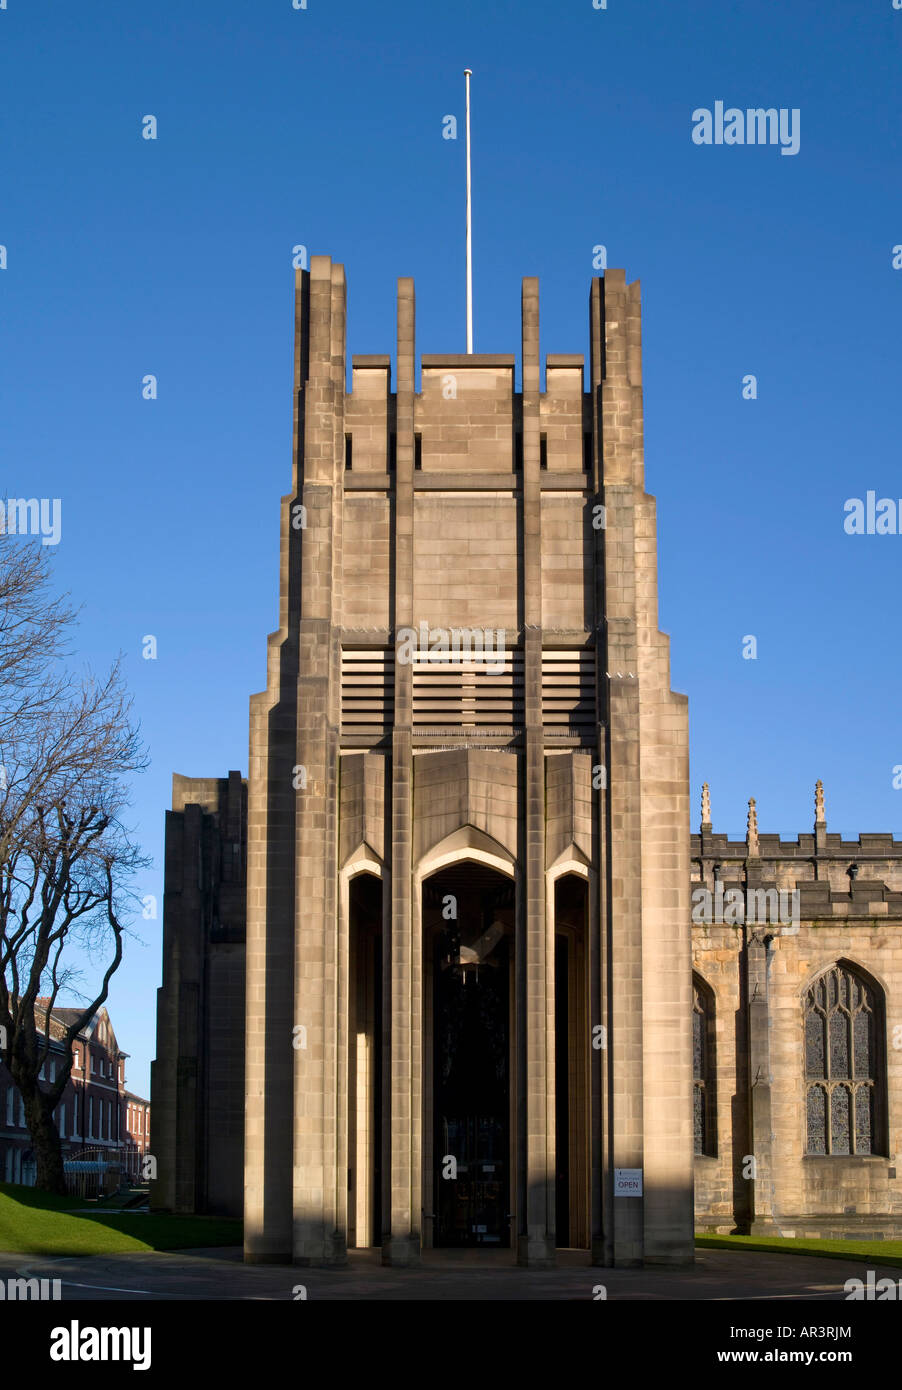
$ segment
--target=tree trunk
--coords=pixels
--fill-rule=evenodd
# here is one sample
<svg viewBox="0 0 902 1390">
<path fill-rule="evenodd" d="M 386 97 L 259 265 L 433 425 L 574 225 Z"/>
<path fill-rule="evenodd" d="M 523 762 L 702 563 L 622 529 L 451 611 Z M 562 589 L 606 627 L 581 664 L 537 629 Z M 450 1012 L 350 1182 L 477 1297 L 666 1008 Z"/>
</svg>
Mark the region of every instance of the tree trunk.
<svg viewBox="0 0 902 1390">
<path fill-rule="evenodd" d="M 44 1093 L 38 1088 L 30 1095 L 23 1093 L 26 1122 L 28 1126 L 37 1164 L 36 1181 L 37 1188 L 62 1195 L 66 1195 L 66 1188 L 61 1143 L 59 1133 Z"/>
</svg>

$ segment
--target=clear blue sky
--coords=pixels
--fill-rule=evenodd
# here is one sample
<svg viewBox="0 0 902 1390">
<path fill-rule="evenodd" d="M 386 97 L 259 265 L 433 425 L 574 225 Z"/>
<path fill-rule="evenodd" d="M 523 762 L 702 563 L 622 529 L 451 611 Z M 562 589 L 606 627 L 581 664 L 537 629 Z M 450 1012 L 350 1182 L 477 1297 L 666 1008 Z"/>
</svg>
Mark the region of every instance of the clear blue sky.
<svg viewBox="0 0 902 1390">
<path fill-rule="evenodd" d="M 133 821 L 154 865 L 139 887 L 162 898 L 162 840 L 172 771 L 209 776 L 247 768 L 248 695 L 264 686 L 266 635 L 277 623 L 278 503 L 290 480 L 293 245 L 346 264 L 351 352 L 393 351 L 396 277 L 416 277 L 419 351 L 464 350 L 463 143 L 442 140 L 442 116 L 463 113 L 463 67 L 473 68 L 476 351 L 518 351 L 520 278 L 540 276 L 543 351 L 585 351 L 593 245 L 643 284 L 647 486 L 658 498 L 661 626 L 672 635 L 673 685 L 690 696 L 693 826 L 701 780 L 711 782 L 715 828 L 744 832 L 746 798 L 756 795 L 762 831 L 810 829 L 815 778 L 824 778 L 830 830 L 902 830 L 902 794 L 891 786 L 902 752 L 898 692 L 902 669 L 898 584 L 902 536 L 846 536 L 845 498 L 902 494 L 899 448 L 902 270 L 892 270 L 892 246 L 902 243 L 902 13 L 888 0 L 609 0 L 605 11 L 586 0 L 459 0 L 453 5 L 280 0 L 54 4 L 10 0 L 0 15 L 0 237 L 9 261 L 0 278 L 0 494 L 63 498 L 63 538 L 55 553 L 58 581 L 82 605 L 81 656 L 99 667 L 123 650 L 153 764 L 136 788 Z M 130 1064 L 129 1085 L 147 1094 L 161 956 L 160 920 L 142 923 L 111 991 L 110 1011 Z M 801 148 L 694 145 L 691 112 L 716 103 L 800 109 Z M 157 635 L 159 659 L 141 660 L 141 638 Z M 159 377 L 159 399 L 142 400 L 144 374 Z M 758 400 L 742 400 L 741 379 L 758 376 Z M 758 660 L 741 659 L 744 635 L 757 636 Z M 157 141 L 140 136 L 146 114 L 158 118 Z"/>
</svg>

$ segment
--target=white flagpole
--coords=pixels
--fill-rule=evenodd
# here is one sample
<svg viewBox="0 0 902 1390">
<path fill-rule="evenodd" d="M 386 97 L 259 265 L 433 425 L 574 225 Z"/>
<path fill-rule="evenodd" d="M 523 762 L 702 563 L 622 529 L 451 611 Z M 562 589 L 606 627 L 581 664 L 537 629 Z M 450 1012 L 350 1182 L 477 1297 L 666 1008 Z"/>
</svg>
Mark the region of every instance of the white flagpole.
<svg viewBox="0 0 902 1390">
<path fill-rule="evenodd" d="M 472 237 L 471 214 L 471 167 L 470 144 L 470 78 L 473 70 L 465 69 L 466 87 L 466 276 L 467 354 L 473 354 L 472 276 Z"/>
</svg>

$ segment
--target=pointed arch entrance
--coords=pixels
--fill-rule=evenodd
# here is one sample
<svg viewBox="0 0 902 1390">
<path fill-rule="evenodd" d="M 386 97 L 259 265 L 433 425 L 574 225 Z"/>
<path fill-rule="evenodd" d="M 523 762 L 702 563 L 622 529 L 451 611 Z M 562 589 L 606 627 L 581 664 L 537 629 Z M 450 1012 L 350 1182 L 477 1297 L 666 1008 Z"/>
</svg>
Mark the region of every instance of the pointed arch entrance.
<svg viewBox="0 0 902 1390">
<path fill-rule="evenodd" d="M 466 858 L 436 868 L 422 883 L 424 1068 L 424 1245 L 438 1247 L 506 1248 L 511 1246 L 516 1181 L 514 1140 L 516 1132 L 514 944 L 516 908 L 515 878 L 484 861 Z"/>
<path fill-rule="evenodd" d="M 383 960 L 383 880 L 371 871 L 362 870 L 345 877 L 345 908 L 348 924 L 348 1019 L 347 1094 L 348 1244 L 350 1248 L 382 1244 L 384 1163 L 383 1152 L 384 1119 Z"/>
<path fill-rule="evenodd" d="M 587 872 L 564 868 L 555 873 L 549 884 L 548 905 L 553 914 L 555 949 L 555 1159 L 556 1247 L 586 1249 L 590 1244 L 590 1194 L 591 1164 L 590 1125 L 592 1030 L 590 1026 L 588 917 L 589 911 L 589 881 Z"/>
</svg>

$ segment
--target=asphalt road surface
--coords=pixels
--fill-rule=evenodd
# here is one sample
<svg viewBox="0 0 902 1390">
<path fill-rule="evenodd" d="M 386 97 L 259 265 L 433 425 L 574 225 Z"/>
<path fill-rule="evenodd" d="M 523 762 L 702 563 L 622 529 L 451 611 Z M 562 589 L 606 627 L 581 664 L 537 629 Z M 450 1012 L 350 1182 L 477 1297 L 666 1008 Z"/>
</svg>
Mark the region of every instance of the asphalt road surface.
<svg viewBox="0 0 902 1390">
<path fill-rule="evenodd" d="M 902 1279 L 902 1270 L 851 1260 L 727 1250 L 698 1250 L 695 1266 L 682 1269 L 608 1269 L 590 1266 L 585 1252 L 559 1252 L 559 1268 L 546 1272 L 521 1269 L 511 1264 L 510 1252 L 429 1251 L 418 1269 L 383 1268 L 378 1251 L 353 1251 L 346 1269 L 311 1269 L 276 1265 L 249 1266 L 242 1263 L 240 1247 L 169 1253 L 146 1252 L 87 1257 L 49 1257 L 0 1253 L 0 1277 L 59 1278 L 63 1301 L 255 1300 L 478 1301 L 592 1301 L 604 1296 L 609 1300 L 770 1300 L 781 1302 L 846 1300 L 845 1280 L 865 1277 L 870 1267 L 878 1278 Z"/>
</svg>

